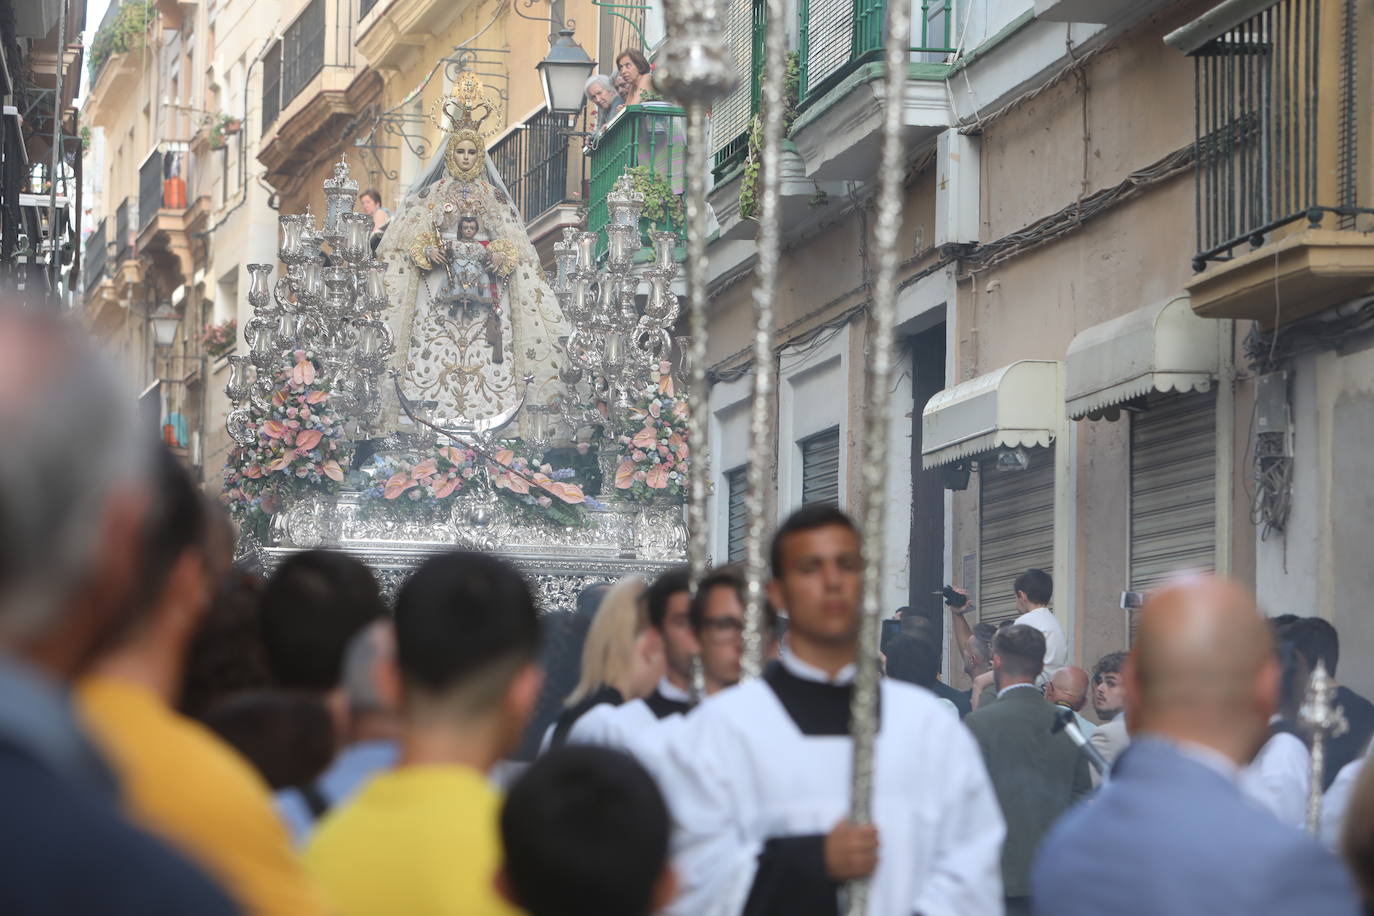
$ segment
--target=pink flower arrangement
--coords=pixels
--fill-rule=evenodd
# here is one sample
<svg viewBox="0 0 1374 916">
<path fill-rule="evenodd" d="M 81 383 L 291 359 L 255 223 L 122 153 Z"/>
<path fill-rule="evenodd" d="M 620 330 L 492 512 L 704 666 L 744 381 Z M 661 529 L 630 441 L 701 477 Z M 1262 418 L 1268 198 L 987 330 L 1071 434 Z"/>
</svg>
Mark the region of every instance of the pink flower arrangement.
<svg viewBox="0 0 1374 916">
<path fill-rule="evenodd" d="M 621 437 L 618 444 L 621 457 L 615 476 L 614 487 L 632 500 L 683 499 L 687 490 L 690 455 L 686 425 L 690 409 L 685 398 L 676 396 L 671 375 L 666 368 L 662 368 L 658 385 L 641 396 L 630 415 L 643 426 Z"/>
<path fill-rule="evenodd" d="M 234 515 L 256 527 L 265 527 L 266 519 L 280 507 L 286 489 L 307 488 L 330 491 L 343 481 L 351 455 L 351 443 L 344 436 L 343 422 L 329 411 L 329 386 L 318 379 L 315 365 L 303 350 L 293 353 L 294 363 L 278 375 L 282 385 L 274 393 L 266 412 L 253 412 L 248 426 L 256 441 L 232 450 L 226 465 L 222 497 Z"/>
<path fill-rule="evenodd" d="M 201 345 L 212 358 L 217 358 L 232 350 L 235 344 L 237 329 L 235 319 L 229 319 L 217 324 L 208 324 L 204 326 L 201 336 Z"/>
<path fill-rule="evenodd" d="M 491 486 L 502 496 L 535 516 L 561 525 L 580 526 L 586 524 L 586 510 L 596 501 L 586 498 L 580 486 L 567 480 L 575 474 L 571 469 L 555 469 L 517 454 L 518 442 L 487 459 L 471 449 L 444 445 L 420 460 L 391 455 L 374 457 L 371 474 L 378 483 L 362 492 L 370 511 L 389 504 L 409 506 L 419 510 L 436 508 L 481 479 L 480 468 L 485 464 Z"/>
<path fill-rule="evenodd" d="M 504 449 L 494 456 L 498 468 L 493 469 L 492 484 L 498 489 L 504 489 L 518 496 L 528 496 L 533 489 L 543 492 L 534 494 L 535 502 L 547 497 L 552 497 L 570 505 L 584 504 L 586 498 L 580 486 L 550 476 L 557 474 L 550 465 L 544 464 L 536 466 L 526 458 L 518 456 L 510 449 Z M 540 504 L 546 509 L 549 504 Z"/>
</svg>

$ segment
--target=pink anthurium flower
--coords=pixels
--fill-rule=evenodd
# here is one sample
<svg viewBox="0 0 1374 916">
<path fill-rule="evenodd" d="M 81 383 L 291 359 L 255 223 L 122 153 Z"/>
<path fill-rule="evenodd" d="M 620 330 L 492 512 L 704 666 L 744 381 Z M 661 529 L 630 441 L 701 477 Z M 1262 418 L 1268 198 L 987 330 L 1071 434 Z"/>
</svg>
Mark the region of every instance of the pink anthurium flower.
<svg viewBox="0 0 1374 916">
<path fill-rule="evenodd" d="M 323 437 L 322 431 L 315 429 L 307 429 L 299 433 L 296 437 L 295 446 L 298 451 L 307 452 L 318 446 Z"/>
</svg>

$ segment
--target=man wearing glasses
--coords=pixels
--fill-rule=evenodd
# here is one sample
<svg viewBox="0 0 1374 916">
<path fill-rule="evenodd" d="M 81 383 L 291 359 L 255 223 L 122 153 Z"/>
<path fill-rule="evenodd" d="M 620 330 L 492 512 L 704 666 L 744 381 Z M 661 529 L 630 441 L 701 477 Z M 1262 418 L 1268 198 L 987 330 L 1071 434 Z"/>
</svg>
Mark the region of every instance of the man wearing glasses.
<svg viewBox="0 0 1374 916">
<path fill-rule="evenodd" d="M 738 683 L 741 676 L 741 660 L 743 651 L 744 605 L 744 576 L 739 566 L 731 565 L 714 570 L 702 579 L 696 597 L 689 609 L 689 620 L 700 644 L 705 696 L 709 696 Z M 777 614 L 771 604 L 765 602 L 763 633 L 765 662 L 777 655 Z"/>
</svg>

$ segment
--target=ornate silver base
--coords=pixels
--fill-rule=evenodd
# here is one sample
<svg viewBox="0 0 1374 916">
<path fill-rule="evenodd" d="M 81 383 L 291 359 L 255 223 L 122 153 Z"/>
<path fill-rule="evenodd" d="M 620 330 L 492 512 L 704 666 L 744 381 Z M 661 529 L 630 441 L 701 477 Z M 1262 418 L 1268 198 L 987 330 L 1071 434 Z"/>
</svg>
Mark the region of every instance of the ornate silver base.
<svg viewBox="0 0 1374 916">
<path fill-rule="evenodd" d="M 358 492 L 342 492 L 337 498 L 317 497 L 292 504 L 272 520 L 272 545 L 246 545 L 249 563 L 255 560 L 268 572 L 292 554 L 305 549 L 326 548 L 344 551 L 370 565 L 390 600 L 410 573 L 430 556 L 454 549 L 484 550 L 508 559 L 527 575 L 544 612 L 573 611 L 577 594 L 588 585 L 636 573 L 649 578 L 684 560 L 687 535 L 682 505 L 637 504 L 611 500 L 606 511 L 589 511 L 589 527 L 563 528 L 523 516 L 506 502 L 486 492 L 458 498 L 448 515 L 407 514 L 402 505 L 368 513 Z"/>
</svg>

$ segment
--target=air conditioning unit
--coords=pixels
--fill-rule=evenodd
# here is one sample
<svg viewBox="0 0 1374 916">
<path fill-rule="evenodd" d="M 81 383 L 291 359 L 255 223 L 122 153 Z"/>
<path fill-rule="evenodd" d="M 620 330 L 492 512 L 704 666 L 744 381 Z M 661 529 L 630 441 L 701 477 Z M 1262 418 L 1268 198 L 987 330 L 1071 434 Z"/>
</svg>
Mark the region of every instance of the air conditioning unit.
<svg viewBox="0 0 1374 916">
<path fill-rule="evenodd" d="M 962 134 L 956 129 L 947 129 L 937 139 L 936 213 L 934 244 L 937 248 L 958 244 L 971 244 L 979 241 L 980 195 L 980 142 L 978 138 Z"/>
</svg>

